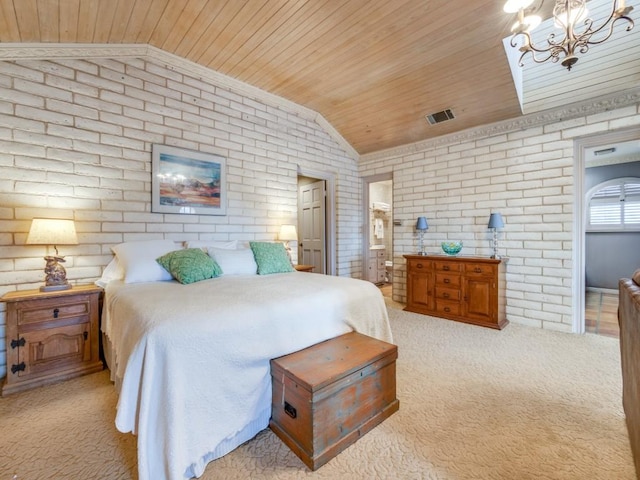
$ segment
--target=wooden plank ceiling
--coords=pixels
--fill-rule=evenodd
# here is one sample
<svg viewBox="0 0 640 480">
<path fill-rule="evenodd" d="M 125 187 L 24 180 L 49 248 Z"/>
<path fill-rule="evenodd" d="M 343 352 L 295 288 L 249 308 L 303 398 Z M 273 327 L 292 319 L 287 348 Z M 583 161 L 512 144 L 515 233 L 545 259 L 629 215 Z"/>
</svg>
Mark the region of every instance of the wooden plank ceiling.
<svg viewBox="0 0 640 480">
<path fill-rule="evenodd" d="M 520 109 L 501 41 L 509 32 L 509 26 L 513 19 L 502 11 L 503 0 L 98 0 L 0 0 L 0 42 L 35 42 L 74 43 L 149 44 L 310 108 L 323 115 L 361 155 L 430 138 L 476 126 L 519 116 Z M 452 110 L 456 119 L 431 127 L 423 116 L 448 108 Z"/>
</svg>

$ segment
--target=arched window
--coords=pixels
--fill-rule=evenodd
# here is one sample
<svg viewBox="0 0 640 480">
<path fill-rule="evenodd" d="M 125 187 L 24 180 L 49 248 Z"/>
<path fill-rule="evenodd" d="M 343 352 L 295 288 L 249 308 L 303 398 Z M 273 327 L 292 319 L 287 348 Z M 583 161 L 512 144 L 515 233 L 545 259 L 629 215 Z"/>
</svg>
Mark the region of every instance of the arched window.
<svg viewBox="0 0 640 480">
<path fill-rule="evenodd" d="M 587 219 L 587 231 L 607 231 L 640 230 L 640 178 L 628 177 L 606 181 L 592 188 L 587 195 L 588 206 Z"/>
</svg>

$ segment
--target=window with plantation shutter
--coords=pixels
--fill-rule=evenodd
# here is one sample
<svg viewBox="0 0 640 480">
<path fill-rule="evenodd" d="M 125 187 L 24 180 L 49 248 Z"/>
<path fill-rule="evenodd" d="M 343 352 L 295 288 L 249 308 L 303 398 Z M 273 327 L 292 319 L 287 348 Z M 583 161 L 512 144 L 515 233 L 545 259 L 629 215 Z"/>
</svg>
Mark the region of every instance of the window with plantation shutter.
<svg viewBox="0 0 640 480">
<path fill-rule="evenodd" d="M 640 178 L 631 177 L 612 180 L 599 184 L 590 191 L 587 198 L 588 200 L 587 231 L 607 231 L 640 230 Z"/>
</svg>

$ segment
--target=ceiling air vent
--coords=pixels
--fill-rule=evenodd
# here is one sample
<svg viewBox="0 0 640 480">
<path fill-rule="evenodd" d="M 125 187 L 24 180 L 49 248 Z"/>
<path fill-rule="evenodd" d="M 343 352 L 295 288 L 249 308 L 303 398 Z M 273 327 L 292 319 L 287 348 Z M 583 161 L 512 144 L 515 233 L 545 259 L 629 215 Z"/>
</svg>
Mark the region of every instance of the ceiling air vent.
<svg viewBox="0 0 640 480">
<path fill-rule="evenodd" d="M 450 109 L 447 109 L 442 111 L 427 115 L 425 117 L 430 124 L 432 125 L 456 118 L 453 113 Z"/>
<path fill-rule="evenodd" d="M 611 148 L 607 148 L 599 150 L 594 151 L 594 155 L 598 156 L 603 155 L 611 154 L 615 152 L 617 148 L 613 147 L 609 147 Z"/>
</svg>

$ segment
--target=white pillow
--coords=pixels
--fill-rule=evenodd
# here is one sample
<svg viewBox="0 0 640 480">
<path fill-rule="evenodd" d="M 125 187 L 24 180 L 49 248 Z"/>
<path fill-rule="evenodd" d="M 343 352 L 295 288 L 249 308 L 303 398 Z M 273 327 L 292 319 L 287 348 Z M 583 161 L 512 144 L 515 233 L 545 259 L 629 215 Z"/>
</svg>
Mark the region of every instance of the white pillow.
<svg viewBox="0 0 640 480">
<path fill-rule="evenodd" d="M 124 283 L 129 283 L 162 281 L 172 280 L 171 274 L 157 263 L 156 259 L 164 254 L 180 249 L 173 240 L 167 239 L 155 240 L 126 242 L 112 247 L 112 250 L 117 257 L 124 270 Z"/>
<path fill-rule="evenodd" d="M 222 270 L 223 275 L 257 275 L 257 265 L 253 253 L 251 249 L 242 249 L 232 250 L 211 247 L 207 249 L 208 253 L 218 264 Z"/>
<path fill-rule="evenodd" d="M 100 279 L 94 282 L 97 285 L 103 288 L 112 280 L 120 280 L 124 278 L 124 270 L 120 264 L 117 257 L 114 257 L 105 268 Z"/>
<path fill-rule="evenodd" d="M 200 240 L 185 241 L 185 248 L 202 248 L 205 250 L 210 247 L 222 249 L 237 249 L 237 240 L 229 241 Z"/>
</svg>

